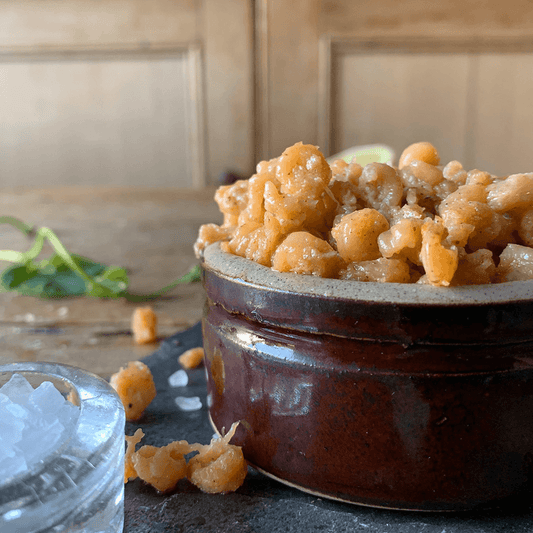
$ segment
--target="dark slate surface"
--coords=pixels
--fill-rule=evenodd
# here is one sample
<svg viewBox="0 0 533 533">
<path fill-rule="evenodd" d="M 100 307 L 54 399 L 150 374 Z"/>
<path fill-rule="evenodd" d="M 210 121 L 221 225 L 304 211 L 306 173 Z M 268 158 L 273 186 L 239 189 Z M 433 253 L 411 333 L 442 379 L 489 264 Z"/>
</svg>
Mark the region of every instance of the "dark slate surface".
<svg viewBox="0 0 533 533">
<path fill-rule="evenodd" d="M 515 502 L 508 506 L 476 513 L 440 514 L 402 512 L 368 508 L 325 500 L 285 486 L 251 469 L 243 486 L 234 493 L 223 495 L 209 495 L 201 492 L 183 479 L 171 494 L 162 495 L 138 480 L 130 481 L 125 488 L 125 529 L 127 533 L 175 532 L 290 533 L 295 532 L 433 533 L 533 533 L 533 498 Z M 205 373 L 203 367 L 188 372 L 189 384 L 181 389 L 168 386 L 168 376 L 180 368 L 177 358 L 184 350 L 201 345 L 201 328 L 199 323 L 190 329 L 166 339 L 157 351 L 143 360 L 151 368 L 159 393 L 137 424 L 127 424 L 126 431 L 130 435 L 140 426 L 146 435 L 141 443 L 162 446 L 173 440 L 184 439 L 193 442 L 209 443 L 213 433 L 207 417 Z M 181 412 L 174 402 L 174 397 L 179 396 L 200 396 L 203 406 L 200 411 Z"/>
</svg>

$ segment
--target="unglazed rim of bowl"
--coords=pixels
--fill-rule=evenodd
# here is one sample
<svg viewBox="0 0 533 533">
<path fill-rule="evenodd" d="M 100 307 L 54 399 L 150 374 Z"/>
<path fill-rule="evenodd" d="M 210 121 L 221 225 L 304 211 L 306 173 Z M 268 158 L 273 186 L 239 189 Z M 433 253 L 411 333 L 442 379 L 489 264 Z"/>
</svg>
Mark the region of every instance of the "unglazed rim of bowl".
<svg viewBox="0 0 533 533">
<path fill-rule="evenodd" d="M 281 273 L 245 258 L 222 251 L 218 242 L 205 248 L 203 259 L 205 266 L 236 282 L 280 292 L 311 295 L 335 299 L 347 299 L 357 301 L 379 303 L 426 305 L 484 305 L 509 302 L 529 301 L 533 300 L 533 280 L 479 285 L 469 285 L 453 287 L 438 287 L 422 284 L 411 284 L 363 282 L 322 278 L 314 276 L 291 273 Z"/>
</svg>

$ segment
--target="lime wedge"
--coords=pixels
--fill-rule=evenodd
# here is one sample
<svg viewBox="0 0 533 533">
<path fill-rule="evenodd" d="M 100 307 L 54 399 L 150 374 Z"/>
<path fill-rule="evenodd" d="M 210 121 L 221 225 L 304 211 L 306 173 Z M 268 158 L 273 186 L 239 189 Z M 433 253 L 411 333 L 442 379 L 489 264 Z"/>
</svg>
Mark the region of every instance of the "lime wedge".
<svg viewBox="0 0 533 533">
<path fill-rule="evenodd" d="M 395 153 L 393 149 L 388 146 L 379 144 L 372 145 L 354 146 L 327 158 L 327 161 L 330 163 L 338 159 L 342 159 L 348 163 L 352 162 L 353 158 L 355 157 L 356 162 L 362 166 L 364 166 L 369 163 L 376 162 L 392 165 L 395 158 Z"/>
</svg>

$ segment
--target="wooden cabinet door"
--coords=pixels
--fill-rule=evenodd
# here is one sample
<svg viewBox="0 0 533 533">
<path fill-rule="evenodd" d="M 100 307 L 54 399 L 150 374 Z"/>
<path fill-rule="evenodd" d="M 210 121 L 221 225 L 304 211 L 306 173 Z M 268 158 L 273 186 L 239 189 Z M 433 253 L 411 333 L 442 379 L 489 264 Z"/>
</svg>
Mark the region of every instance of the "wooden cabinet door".
<svg viewBox="0 0 533 533">
<path fill-rule="evenodd" d="M 1 3 L 0 64 L 0 181 L 3 186 L 109 185 L 201 187 L 215 182 L 220 173 L 227 170 L 248 173 L 253 166 L 253 20 L 251 3 L 245 0 L 149 0 L 47 0 L 9 0 Z"/>
<path fill-rule="evenodd" d="M 442 0 L 436 2 L 381 0 L 377 2 L 355 2 L 348 0 L 256 0 L 258 87 L 258 122 L 262 128 L 258 137 L 259 158 L 277 157 L 287 146 L 299 141 L 317 144 L 328 156 L 354 145 L 386 143 L 398 153 L 411 143 L 422 140 L 433 142 L 439 149 L 443 161 L 458 159 L 468 168 L 481 168 L 500 175 L 533 170 L 533 159 L 530 148 L 533 143 L 533 5 L 522 0 L 510 0 L 504 4 L 495 0 L 485 2 Z"/>
</svg>

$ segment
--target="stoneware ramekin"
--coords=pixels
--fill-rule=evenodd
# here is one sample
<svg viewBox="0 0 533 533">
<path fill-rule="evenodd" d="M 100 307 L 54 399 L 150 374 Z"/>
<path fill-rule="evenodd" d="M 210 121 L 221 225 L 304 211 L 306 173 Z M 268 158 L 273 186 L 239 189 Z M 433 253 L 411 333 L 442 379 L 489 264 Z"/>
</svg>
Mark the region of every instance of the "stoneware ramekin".
<svg viewBox="0 0 533 533">
<path fill-rule="evenodd" d="M 454 511 L 487 506 L 531 490 L 533 475 L 533 281 L 442 289 L 423 285 L 364 283 L 279 273 L 242 258 L 222 252 L 217 244 L 206 248 L 203 264 L 203 278 L 207 299 L 202 323 L 211 421 L 219 432 L 237 420 L 242 421 L 233 442 L 243 446 L 245 457 L 257 469 L 285 483 L 322 496 L 364 505 L 411 510 Z"/>
</svg>

